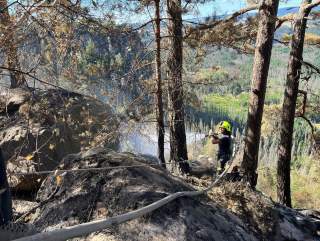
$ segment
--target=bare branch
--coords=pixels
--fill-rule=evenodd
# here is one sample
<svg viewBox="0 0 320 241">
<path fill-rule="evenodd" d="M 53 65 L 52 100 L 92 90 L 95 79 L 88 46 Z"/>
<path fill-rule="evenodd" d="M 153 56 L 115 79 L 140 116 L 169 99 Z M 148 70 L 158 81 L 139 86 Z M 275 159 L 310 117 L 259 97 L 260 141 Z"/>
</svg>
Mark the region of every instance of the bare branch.
<svg viewBox="0 0 320 241">
<path fill-rule="evenodd" d="M 277 19 L 276 26 L 276 30 L 279 29 L 282 25 L 284 23 L 288 21 L 293 21 L 295 17 L 296 14 L 290 14 L 292 13 L 285 15 L 281 17 L 278 17 Z"/>
<path fill-rule="evenodd" d="M 15 1 L 9 4 L 4 8 L 0 9 L 0 14 L 4 12 L 9 8 L 15 4 L 20 2 L 17 1 Z"/>
<path fill-rule="evenodd" d="M 295 116 L 303 119 L 309 124 L 309 125 L 311 129 L 312 133 L 312 136 L 314 136 L 314 127 L 312 123 L 306 116 L 302 115 L 300 116 Z"/>
<path fill-rule="evenodd" d="M 318 0 L 314 2 L 306 5 L 304 7 L 304 11 L 310 10 L 315 7 L 319 5 L 320 5 L 320 0 Z"/>
<path fill-rule="evenodd" d="M 320 74 L 320 68 L 306 61 L 300 60 L 301 63 L 307 67 L 311 68 L 313 70 L 318 74 Z"/>
<path fill-rule="evenodd" d="M 303 90 L 299 90 L 299 93 L 303 95 L 303 103 L 302 110 L 301 112 L 296 114 L 295 117 L 301 118 L 305 120 L 307 122 L 311 129 L 312 136 L 314 137 L 315 129 L 315 128 L 312 123 L 310 119 L 309 119 L 305 116 L 306 112 L 307 100 L 307 94 L 308 94 L 307 92 Z"/>
<path fill-rule="evenodd" d="M 27 76 L 43 84 L 47 85 L 60 89 L 65 90 L 65 89 L 61 87 L 47 82 L 42 80 L 37 77 L 33 75 L 29 72 L 22 71 L 17 69 L 13 69 L 8 67 L 0 66 L 0 69 L 6 70 L 22 74 Z"/>
<path fill-rule="evenodd" d="M 287 41 L 283 41 L 275 38 L 274 41 L 287 46 L 289 45 L 289 42 Z"/>
</svg>

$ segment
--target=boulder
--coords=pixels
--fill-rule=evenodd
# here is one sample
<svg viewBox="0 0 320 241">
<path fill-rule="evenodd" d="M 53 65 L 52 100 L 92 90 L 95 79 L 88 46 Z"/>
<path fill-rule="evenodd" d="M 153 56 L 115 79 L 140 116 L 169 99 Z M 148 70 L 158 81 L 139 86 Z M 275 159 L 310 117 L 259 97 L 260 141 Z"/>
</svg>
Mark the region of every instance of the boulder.
<svg viewBox="0 0 320 241">
<path fill-rule="evenodd" d="M 92 171 L 77 171 L 64 173 L 59 186 L 55 176 L 48 176 L 39 189 L 37 197 L 38 202 L 44 202 L 50 198 L 51 201 L 47 203 L 28 216 L 26 220 L 34 225 L 38 230 L 47 231 L 59 228 L 122 214 L 147 205 L 178 191 L 190 191 L 194 189 L 178 179 L 171 176 L 159 166 L 150 164 L 155 162 L 146 158 L 128 153 L 118 153 L 111 151 L 100 151 L 90 155 L 70 155 L 63 160 L 59 168 L 76 170 L 90 168 L 115 168 L 110 170 Z M 212 203 L 190 198 L 181 198 L 143 217 L 76 240 L 191 240 L 258 240 L 240 219 L 226 210 L 220 209 Z M 116 168 L 122 166 L 133 166 L 140 166 L 131 168 Z"/>
<path fill-rule="evenodd" d="M 1 87 L 0 90 L 0 111 L 1 113 L 12 114 L 17 111 L 18 111 L 19 107 L 26 102 L 31 98 L 31 92 L 27 90 L 22 88 L 10 89 Z"/>
<path fill-rule="evenodd" d="M 85 237 L 80 237 L 76 240 L 175 240 L 214 241 L 261 240 L 294 241 L 319 240 L 318 227 L 314 220 L 294 210 L 280 206 L 258 192 L 252 191 L 244 185 L 229 183 L 224 183 L 210 192 L 208 196 L 188 197 L 179 198 L 140 218 L 93 233 Z M 47 177 L 38 192 L 37 199 L 42 205 L 25 217 L 25 221 L 33 225 L 40 231 L 48 231 L 114 216 L 132 211 L 150 204 L 178 191 L 190 191 L 195 190 L 181 179 L 174 177 L 161 167 L 156 165 L 150 165 L 154 161 L 128 153 L 119 153 L 99 149 L 94 151 L 70 155 L 63 159 L 59 167 L 61 169 L 70 171 Z M 128 168 L 120 168 L 124 166 Z"/>
<path fill-rule="evenodd" d="M 84 149 L 94 146 L 101 146 L 114 149 L 118 149 L 118 121 L 110 106 L 95 99 L 90 97 L 67 91 L 58 89 L 40 90 L 31 91 L 22 89 L 6 90 L 1 89 L 0 94 L 2 98 L 0 102 L 0 147 L 2 148 L 4 158 L 7 162 L 7 170 L 9 174 L 9 182 L 14 191 L 29 191 L 37 189 L 45 175 L 40 174 L 32 175 L 21 175 L 21 173 L 37 172 L 54 170 L 64 156 L 71 153 L 76 153 Z"/>
</svg>

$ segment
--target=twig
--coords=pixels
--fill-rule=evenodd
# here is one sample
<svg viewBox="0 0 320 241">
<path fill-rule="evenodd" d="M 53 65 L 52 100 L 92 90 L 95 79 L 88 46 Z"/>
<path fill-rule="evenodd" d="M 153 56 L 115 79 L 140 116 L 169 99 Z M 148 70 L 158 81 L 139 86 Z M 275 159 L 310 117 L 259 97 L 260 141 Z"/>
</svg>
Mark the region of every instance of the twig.
<svg viewBox="0 0 320 241">
<path fill-rule="evenodd" d="M 17 1 L 15 1 L 9 4 L 4 8 L 0 9 L 0 14 L 4 12 L 12 6 L 17 3 L 20 3 Z"/>
<path fill-rule="evenodd" d="M 47 199 L 41 202 L 37 205 L 31 209 L 29 210 L 25 213 L 24 213 L 16 220 L 14 221 L 17 222 L 22 221 L 24 218 L 33 212 L 37 209 L 41 207 L 45 204 L 52 200 L 53 199 L 54 199 L 55 194 L 59 191 L 60 187 L 58 184 L 55 189 L 50 195 Z"/>
<path fill-rule="evenodd" d="M 312 123 L 306 116 L 302 115 L 299 115 L 295 117 L 299 117 L 303 119 L 308 123 L 310 127 L 312 132 L 312 136 L 314 136 L 314 127 Z"/>
<path fill-rule="evenodd" d="M 318 74 L 320 74 L 320 68 L 306 61 L 300 60 L 301 63 L 306 66 L 310 68 L 316 72 Z"/>
<path fill-rule="evenodd" d="M 63 90 L 67 90 L 63 88 L 54 84 L 52 84 L 40 79 L 37 77 L 31 74 L 29 73 L 31 72 L 27 72 L 16 69 L 13 69 L 8 67 L 0 66 L 0 69 L 6 70 L 14 72 L 23 74 L 35 80 L 36 80 L 41 83 L 44 84 L 57 88 Z"/>
<path fill-rule="evenodd" d="M 305 120 L 309 125 L 311 129 L 312 133 L 311 133 L 314 139 L 315 139 L 314 136 L 315 129 L 311 121 L 311 120 L 308 119 L 305 115 L 306 111 L 307 99 L 307 92 L 302 90 L 299 90 L 299 93 L 303 95 L 303 101 L 302 112 L 296 115 L 295 117 L 299 117 Z"/>
</svg>

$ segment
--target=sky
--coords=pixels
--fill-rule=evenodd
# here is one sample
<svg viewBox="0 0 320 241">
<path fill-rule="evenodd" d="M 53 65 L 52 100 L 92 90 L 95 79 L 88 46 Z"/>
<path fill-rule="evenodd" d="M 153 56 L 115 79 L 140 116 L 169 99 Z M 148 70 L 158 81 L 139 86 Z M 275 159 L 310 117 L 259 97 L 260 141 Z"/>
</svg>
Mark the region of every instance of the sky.
<svg viewBox="0 0 320 241">
<path fill-rule="evenodd" d="M 199 17 L 208 17 L 212 16 L 229 14 L 247 6 L 246 0 L 212 0 L 205 4 L 198 4 L 194 9 L 193 13 L 188 14 L 183 17 L 185 19 L 193 19 Z M 121 13 L 116 17 L 119 17 L 119 22 L 139 22 L 147 20 L 145 19 L 150 19 L 150 12 L 145 12 L 145 14 L 125 14 Z M 302 0 L 280 0 L 280 8 L 287 7 L 299 6 Z M 125 2 L 130 0 L 82 0 L 82 3 L 90 2 L 94 1 L 98 3 L 101 2 L 106 2 L 111 1 L 117 2 L 117 1 L 121 2 Z M 8 0 L 8 3 L 11 3 L 15 0 Z"/>
<path fill-rule="evenodd" d="M 214 1 L 206 4 L 198 8 L 202 16 L 209 16 L 216 12 L 218 16 L 219 15 L 229 14 L 242 8 L 246 7 L 246 5 L 247 5 L 245 0 L 216 0 Z M 287 1 L 280 1 L 280 5 L 279 6 L 280 8 L 285 7 L 299 6 L 301 2 L 301 0 L 289 0 Z"/>
<path fill-rule="evenodd" d="M 247 6 L 246 0 L 214 0 L 204 4 L 199 4 L 195 7 L 193 12 L 183 16 L 184 19 L 191 19 L 221 15 L 229 14 Z M 140 14 L 139 16 L 134 14 L 127 15 L 122 13 L 119 17 L 119 22 L 133 22 L 131 23 L 143 22 L 150 19 L 150 12 L 145 12 L 145 14 Z M 302 0 L 280 0 L 279 8 L 288 7 L 295 7 L 299 6 Z"/>
</svg>

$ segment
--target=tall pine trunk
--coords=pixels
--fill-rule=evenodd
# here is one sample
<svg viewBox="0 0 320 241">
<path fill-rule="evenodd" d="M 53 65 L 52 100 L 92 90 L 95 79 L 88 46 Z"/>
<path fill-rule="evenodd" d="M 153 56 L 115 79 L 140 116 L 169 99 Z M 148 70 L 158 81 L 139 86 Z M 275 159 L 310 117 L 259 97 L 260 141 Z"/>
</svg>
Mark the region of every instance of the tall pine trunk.
<svg viewBox="0 0 320 241">
<path fill-rule="evenodd" d="M 1 148 L 0 151 L 0 225 L 5 224 L 11 221 L 12 219 L 12 201 L 6 173 L 6 167 L 5 162 L 3 158 Z"/>
<path fill-rule="evenodd" d="M 156 26 L 155 30 L 156 42 L 156 71 L 155 71 L 157 86 L 156 94 L 157 104 L 157 119 L 158 141 L 158 157 L 160 160 L 163 166 L 165 167 L 164 147 L 164 138 L 165 134 L 164 119 L 163 102 L 162 98 L 163 94 L 162 89 L 161 64 L 161 38 L 160 5 L 160 0 L 155 0 L 155 11 L 156 21 L 155 19 Z"/>
<path fill-rule="evenodd" d="M 170 159 L 179 163 L 182 171 L 187 172 L 189 171 L 187 163 L 181 162 L 188 159 L 187 154 L 186 135 L 185 131 L 183 94 L 182 71 L 183 44 L 182 25 L 181 0 L 167 0 L 168 26 L 168 32 L 170 39 L 168 49 L 169 54 L 167 62 L 168 68 L 169 93 L 170 115 L 169 119 L 170 129 Z"/>
<path fill-rule="evenodd" d="M 17 48 L 15 43 L 14 42 L 14 37 L 13 29 L 11 29 L 12 25 L 9 13 L 7 2 L 7 0 L 0 0 L 0 9 L 4 10 L 0 11 L 0 23 L 1 27 L 0 31 L 6 35 L 7 35 L 6 40 L 6 44 L 5 48 L 7 67 L 9 69 L 10 75 L 10 88 L 16 88 L 22 86 L 26 82 L 23 74 L 19 72 L 21 70 L 19 61 Z M 7 36 L 10 35 L 10 37 Z"/>
<path fill-rule="evenodd" d="M 255 187 L 257 180 L 257 176 L 256 171 L 258 163 L 258 159 L 259 145 L 261 133 L 261 126 L 267 81 L 273 42 L 278 5 L 279 5 L 279 0 L 263 0 L 262 4 L 259 10 L 259 23 L 257 36 L 253 69 L 253 74 L 251 86 L 251 91 L 249 103 L 249 108 L 247 122 L 246 134 L 244 152 L 243 160 L 241 166 L 241 168 L 244 173 L 244 179 L 249 182 L 252 187 Z"/>
<path fill-rule="evenodd" d="M 294 29 L 291 41 L 291 48 L 287 70 L 287 76 L 281 117 L 280 136 L 280 142 L 278 150 L 277 181 L 277 197 L 279 202 L 291 208 L 290 177 L 290 172 L 291 154 L 293 138 L 294 121 L 295 115 L 296 104 L 299 88 L 299 82 L 301 71 L 301 62 L 303 59 L 303 48 L 307 21 L 307 17 L 310 13 L 310 9 L 305 9 L 304 6 L 309 3 L 311 3 L 311 0 L 304 0 L 300 8 L 299 12 L 294 21 Z"/>
</svg>

